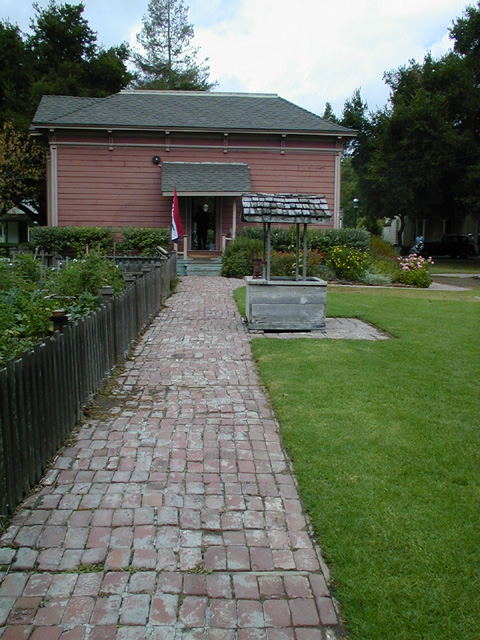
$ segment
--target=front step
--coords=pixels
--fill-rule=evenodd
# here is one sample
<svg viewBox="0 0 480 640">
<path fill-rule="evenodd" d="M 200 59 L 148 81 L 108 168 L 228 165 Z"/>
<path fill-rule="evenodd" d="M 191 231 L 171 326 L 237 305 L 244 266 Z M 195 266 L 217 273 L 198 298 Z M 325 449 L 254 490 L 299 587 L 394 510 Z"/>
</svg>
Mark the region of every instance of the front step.
<svg viewBox="0 0 480 640">
<path fill-rule="evenodd" d="M 181 258 L 177 258 L 177 275 L 188 275 L 211 276 L 221 276 L 222 262 L 221 258 L 209 259 L 208 260 L 202 259 L 187 258 L 187 260 Z"/>
</svg>

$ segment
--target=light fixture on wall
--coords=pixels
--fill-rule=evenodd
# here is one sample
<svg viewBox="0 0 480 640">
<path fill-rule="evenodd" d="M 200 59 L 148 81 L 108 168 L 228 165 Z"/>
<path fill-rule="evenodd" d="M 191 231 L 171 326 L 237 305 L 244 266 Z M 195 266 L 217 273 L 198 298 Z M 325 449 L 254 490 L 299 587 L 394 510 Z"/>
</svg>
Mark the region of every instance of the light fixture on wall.
<svg viewBox="0 0 480 640">
<path fill-rule="evenodd" d="M 153 156 L 152 160 L 153 164 L 158 165 L 160 164 L 160 157 L 156 155 L 157 156 Z"/>
</svg>

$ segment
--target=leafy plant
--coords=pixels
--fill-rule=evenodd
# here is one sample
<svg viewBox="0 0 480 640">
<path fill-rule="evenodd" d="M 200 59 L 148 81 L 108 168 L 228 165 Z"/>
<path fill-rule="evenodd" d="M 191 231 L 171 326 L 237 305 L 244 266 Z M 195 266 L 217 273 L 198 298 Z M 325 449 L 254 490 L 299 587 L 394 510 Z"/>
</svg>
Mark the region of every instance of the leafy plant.
<svg viewBox="0 0 480 640">
<path fill-rule="evenodd" d="M 368 254 L 357 249 L 345 246 L 335 247 L 327 254 L 326 263 L 334 272 L 339 279 L 353 281 L 361 279 L 368 266 Z"/>
<path fill-rule="evenodd" d="M 22 133 L 10 122 L 5 122 L 0 132 L 0 211 L 6 211 L 12 207 L 24 201 L 37 201 L 39 194 L 39 182 L 45 175 L 45 153 L 42 147 L 27 134 Z"/>
<path fill-rule="evenodd" d="M 70 262 L 68 268 L 62 268 L 53 284 L 55 292 L 61 297 L 67 298 L 85 293 L 97 296 L 101 288 L 106 285 L 112 286 L 115 293 L 121 292 L 125 286 L 121 271 L 112 260 L 107 259 L 98 253 L 94 252 L 90 252 L 82 260 L 75 260 Z"/>
<path fill-rule="evenodd" d="M 86 246 L 101 253 L 107 253 L 113 251 L 114 239 L 114 231 L 112 228 L 83 226 L 79 227 L 74 226 L 60 227 L 42 227 L 32 229 L 30 235 L 30 245 L 32 248 L 42 250 L 48 253 L 57 253 L 61 255 L 66 255 L 71 254 L 76 255 L 85 254 Z"/>
<path fill-rule="evenodd" d="M 353 229 L 349 228 L 335 229 L 321 229 L 312 227 L 307 230 L 307 242 L 309 249 L 326 253 L 334 247 L 338 246 L 354 248 L 366 253 L 370 248 L 370 234 L 364 229 Z"/>
<path fill-rule="evenodd" d="M 431 281 L 428 266 L 434 262 L 431 257 L 426 259 L 416 254 L 412 254 L 404 258 L 398 258 L 401 271 L 398 280 L 400 282 L 411 286 L 423 288 L 429 288 Z"/>
<path fill-rule="evenodd" d="M 394 246 L 390 243 L 375 235 L 370 235 L 370 241 L 369 246 L 371 254 L 374 258 L 394 258 L 396 254 Z"/>
<path fill-rule="evenodd" d="M 223 255 L 222 268 L 222 275 L 229 277 L 243 278 L 244 276 L 253 274 L 253 258 L 262 256 L 263 250 L 263 244 L 261 240 L 256 238 L 240 235 L 232 242 L 227 246 Z"/>
<path fill-rule="evenodd" d="M 169 229 L 130 227 L 125 227 L 120 230 L 122 239 L 117 248 L 119 252 L 128 253 L 133 251 L 137 251 L 143 255 L 148 255 L 152 256 L 158 254 L 157 247 L 160 246 L 165 249 L 169 248 L 171 242 Z"/>
<path fill-rule="evenodd" d="M 44 272 L 40 281 L 40 262 L 31 255 L 17 255 L 13 261 L 0 260 L 0 364 L 32 347 L 46 336 L 52 329 L 51 317 L 53 309 L 64 308 L 74 319 L 84 315 L 97 307 L 100 301 L 99 292 L 102 286 L 111 285 L 117 294 L 125 285 L 121 271 L 112 261 L 95 252 L 90 252 L 84 259 L 71 261 L 67 269 L 66 265 L 57 273 L 55 269 Z"/>
<path fill-rule="evenodd" d="M 364 274 L 361 281 L 368 285 L 379 286 L 383 286 L 388 285 L 392 283 L 392 279 L 388 276 L 369 269 Z"/>
</svg>

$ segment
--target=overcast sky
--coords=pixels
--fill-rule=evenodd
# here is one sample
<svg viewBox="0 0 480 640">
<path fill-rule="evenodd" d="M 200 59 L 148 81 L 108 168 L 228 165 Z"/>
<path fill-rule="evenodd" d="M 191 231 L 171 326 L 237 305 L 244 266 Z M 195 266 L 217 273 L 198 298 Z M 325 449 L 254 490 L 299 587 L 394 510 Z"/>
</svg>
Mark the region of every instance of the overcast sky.
<svg viewBox="0 0 480 640">
<path fill-rule="evenodd" d="M 383 81 L 383 72 L 406 65 L 411 58 L 421 62 L 428 50 L 436 57 L 443 55 L 451 46 L 447 32 L 454 20 L 462 15 L 469 2 L 457 0 L 184 0 L 189 8 L 189 20 L 195 27 L 195 45 L 201 48 L 200 57 L 209 59 L 212 80 L 218 80 L 217 91 L 275 93 L 322 116 L 326 102 L 330 102 L 336 114 L 340 116 L 345 100 L 358 88 L 371 109 L 384 106 L 388 98 L 388 90 Z M 148 0 L 83 0 L 85 7 L 84 16 L 98 37 L 98 43 L 108 47 L 125 41 L 135 45 L 135 34 L 141 29 L 142 17 L 147 12 Z M 31 0 L 0 0 L 0 20 L 8 19 L 26 32 L 34 13 Z M 41 7 L 48 5 L 48 0 L 37 0 Z M 76 4 L 81 0 L 71 0 L 69 4 Z"/>
</svg>

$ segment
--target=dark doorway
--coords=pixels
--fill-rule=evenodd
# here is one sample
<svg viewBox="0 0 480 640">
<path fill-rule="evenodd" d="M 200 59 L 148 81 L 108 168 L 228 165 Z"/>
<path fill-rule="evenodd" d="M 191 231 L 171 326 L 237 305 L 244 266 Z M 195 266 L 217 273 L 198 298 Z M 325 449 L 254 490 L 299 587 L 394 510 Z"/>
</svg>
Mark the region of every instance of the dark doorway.
<svg viewBox="0 0 480 640">
<path fill-rule="evenodd" d="M 191 222 L 191 250 L 208 250 L 216 248 L 216 222 L 215 201 L 215 197 L 192 197 Z"/>
</svg>

